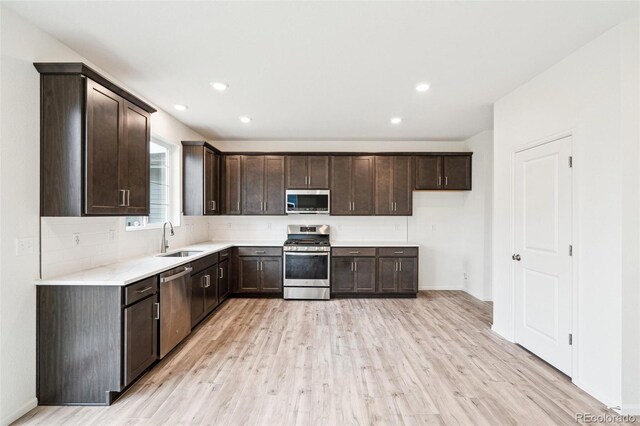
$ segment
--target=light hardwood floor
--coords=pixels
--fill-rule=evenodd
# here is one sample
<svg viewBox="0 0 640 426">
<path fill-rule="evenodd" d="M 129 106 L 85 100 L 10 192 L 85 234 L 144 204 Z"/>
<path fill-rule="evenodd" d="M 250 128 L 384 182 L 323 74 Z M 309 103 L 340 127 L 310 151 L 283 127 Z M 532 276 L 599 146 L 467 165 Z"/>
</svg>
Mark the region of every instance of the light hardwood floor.
<svg viewBox="0 0 640 426">
<path fill-rule="evenodd" d="M 502 339 L 490 331 L 491 304 L 476 300 L 461 291 L 422 291 L 417 299 L 345 299 L 326 302 L 285 301 L 280 299 L 231 299 L 209 318 L 176 350 L 142 378 L 110 407 L 38 407 L 19 420 L 18 424 L 150 424 L 282 425 L 297 424 L 333 425 L 352 424 L 488 424 L 575 424 L 575 414 L 579 412 L 598 414 L 609 413 L 604 406 L 573 385 L 568 378 L 523 349 Z"/>
</svg>

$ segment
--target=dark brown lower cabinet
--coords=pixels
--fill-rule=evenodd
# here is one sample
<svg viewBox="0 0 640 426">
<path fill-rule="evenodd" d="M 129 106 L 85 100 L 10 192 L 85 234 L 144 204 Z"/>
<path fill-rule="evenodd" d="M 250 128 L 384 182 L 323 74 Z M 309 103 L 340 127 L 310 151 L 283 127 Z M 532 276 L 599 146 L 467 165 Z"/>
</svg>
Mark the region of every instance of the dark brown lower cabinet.
<svg viewBox="0 0 640 426">
<path fill-rule="evenodd" d="M 373 257 L 334 257 L 331 262 L 332 272 L 332 293 L 371 293 L 375 292 L 376 286 L 376 259 Z"/>
<path fill-rule="evenodd" d="M 229 267 L 230 261 L 227 259 L 220 262 L 218 266 L 218 294 L 219 302 L 222 303 L 229 296 L 231 292 L 230 279 L 229 273 L 231 272 Z"/>
<path fill-rule="evenodd" d="M 363 295 L 367 294 L 396 296 L 416 295 L 418 288 L 418 248 L 414 247 L 406 248 L 390 248 L 360 247 L 356 248 L 334 248 L 332 252 L 331 265 L 331 293 L 337 296 L 344 295 Z"/>
<path fill-rule="evenodd" d="M 388 293 L 416 293 L 418 280 L 418 259 L 413 257 L 400 257 L 396 258 L 378 258 L 378 288 L 379 292 Z"/>
<path fill-rule="evenodd" d="M 282 292 L 282 282 L 283 278 L 282 261 L 282 250 L 278 248 L 242 247 L 236 250 L 241 254 L 237 258 L 237 293 L 278 293 Z M 256 254 L 266 254 L 263 256 L 242 256 L 249 253 Z"/>
<path fill-rule="evenodd" d="M 135 303 L 124 309 L 124 385 L 127 386 L 132 382 L 158 359 L 158 346 L 157 342 L 158 332 L 158 316 L 159 312 L 158 299 L 157 294 Z"/>
<path fill-rule="evenodd" d="M 159 312 L 158 299 L 158 277 L 154 276 L 124 287 L 114 286 L 53 286 L 45 285 L 37 287 L 37 394 L 39 405 L 109 405 L 120 393 L 146 370 L 154 364 L 158 357 L 157 333 Z"/>
<path fill-rule="evenodd" d="M 205 269 L 191 276 L 191 283 L 192 287 L 191 298 L 191 322 L 192 328 L 200 322 L 219 305 L 218 277 L 219 277 L 218 265 L 217 260 L 213 264 L 209 263 Z M 217 256 L 212 258 L 217 259 Z M 197 264 L 195 261 L 193 265 Z"/>
</svg>

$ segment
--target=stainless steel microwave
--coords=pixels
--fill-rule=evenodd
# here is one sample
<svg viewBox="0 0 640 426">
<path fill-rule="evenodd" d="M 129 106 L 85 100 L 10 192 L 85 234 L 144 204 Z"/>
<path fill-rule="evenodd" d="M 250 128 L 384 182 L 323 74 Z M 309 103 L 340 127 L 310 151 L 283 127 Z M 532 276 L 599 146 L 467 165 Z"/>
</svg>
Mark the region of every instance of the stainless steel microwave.
<svg viewBox="0 0 640 426">
<path fill-rule="evenodd" d="M 286 214 L 329 214 L 330 210 L 330 190 L 286 190 Z"/>
</svg>

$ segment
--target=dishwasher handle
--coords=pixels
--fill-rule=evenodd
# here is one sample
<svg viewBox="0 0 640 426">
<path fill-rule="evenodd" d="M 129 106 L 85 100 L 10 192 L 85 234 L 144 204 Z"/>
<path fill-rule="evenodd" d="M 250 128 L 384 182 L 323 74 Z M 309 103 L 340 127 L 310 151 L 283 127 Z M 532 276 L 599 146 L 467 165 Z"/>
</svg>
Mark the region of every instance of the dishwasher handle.
<svg viewBox="0 0 640 426">
<path fill-rule="evenodd" d="M 183 271 L 176 274 L 165 277 L 161 277 L 160 279 L 160 283 L 165 283 L 174 280 L 190 273 L 194 269 L 191 267 L 186 267 Z"/>
</svg>

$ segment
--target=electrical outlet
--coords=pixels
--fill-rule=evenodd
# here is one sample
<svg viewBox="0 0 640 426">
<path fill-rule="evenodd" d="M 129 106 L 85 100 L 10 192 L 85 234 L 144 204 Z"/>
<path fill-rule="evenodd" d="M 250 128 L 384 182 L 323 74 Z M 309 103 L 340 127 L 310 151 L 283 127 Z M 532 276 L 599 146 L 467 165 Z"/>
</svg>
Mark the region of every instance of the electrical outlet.
<svg viewBox="0 0 640 426">
<path fill-rule="evenodd" d="M 465 271 L 463 274 L 464 280 L 468 280 L 468 275 Z"/>
<path fill-rule="evenodd" d="M 115 239 L 115 230 L 111 229 L 110 228 L 108 235 L 109 242 L 110 241 L 114 241 Z"/>
<path fill-rule="evenodd" d="M 33 238 L 27 237 L 29 238 L 24 238 L 16 239 L 16 255 L 21 256 L 31 254 L 34 252 L 34 247 Z"/>
<path fill-rule="evenodd" d="M 73 236 L 73 245 L 75 246 L 79 246 L 80 244 L 80 234 L 78 233 L 74 233 Z"/>
</svg>

